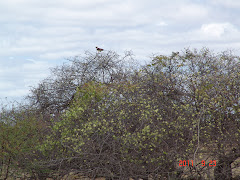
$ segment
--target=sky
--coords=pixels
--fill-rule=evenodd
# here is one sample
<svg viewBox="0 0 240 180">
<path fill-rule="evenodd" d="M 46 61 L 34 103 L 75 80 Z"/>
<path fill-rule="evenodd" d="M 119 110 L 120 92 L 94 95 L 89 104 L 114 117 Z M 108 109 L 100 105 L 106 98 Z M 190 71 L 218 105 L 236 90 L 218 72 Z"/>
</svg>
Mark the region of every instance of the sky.
<svg viewBox="0 0 240 180">
<path fill-rule="evenodd" d="M 216 52 L 232 49 L 236 55 L 240 55 L 240 1 L 236 0 L 87 0 L 9 0 L 5 1 L 1 0 L 0 3 L 0 99 L 19 100 L 30 92 L 30 87 L 35 86 L 42 80 L 50 75 L 49 68 L 68 63 L 67 58 L 77 55 L 82 55 L 86 51 L 95 52 L 97 46 L 106 50 L 116 51 L 118 54 L 123 55 L 124 51 L 132 51 L 136 60 L 140 63 L 148 61 L 153 54 L 162 54 L 167 55 L 174 51 L 181 51 L 185 48 L 198 48 L 207 47 Z"/>
</svg>

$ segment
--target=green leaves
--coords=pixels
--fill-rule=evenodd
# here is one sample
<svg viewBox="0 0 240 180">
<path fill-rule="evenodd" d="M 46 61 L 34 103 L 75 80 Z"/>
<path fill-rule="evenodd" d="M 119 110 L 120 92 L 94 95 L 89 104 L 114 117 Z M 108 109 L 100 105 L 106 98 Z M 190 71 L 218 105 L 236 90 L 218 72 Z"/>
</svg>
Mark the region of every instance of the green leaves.
<svg viewBox="0 0 240 180">
<path fill-rule="evenodd" d="M 174 53 L 170 56 L 156 56 L 152 62 L 122 80 L 115 83 L 104 84 L 92 81 L 78 87 L 77 91 L 71 104 L 51 127 L 51 133 L 46 139 L 43 149 L 56 152 L 56 159 L 77 157 L 77 163 L 81 164 L 81 168 L 91 169 L 95 168 L 113 170 L 109 167 L 121 167 L 124 171 L 139 174 L 146 172 L 156 173 L 175 172 L 175 160 L 182 158 L 191 158 L 197 156 L 198 149 L 203 148 L 209 150 L 209 144 L 215 147 L 210 151 L 216 153 L 224 151 L 224 148 L 238 144 L 239 132 L 239 89 L 240 83 L 237 63 L 232 60 L 230 64 L 225 62 L 229 57 L 219 58 L 220 56 L 212 54 L 209 50 L 204 49 L 199 52 L 187 49 L 183 54 Z M 215 148 L 216 142 L 222 145 Z M 116 174 L 122 173 L 115 168 Z M 228 138 L 232 140 L 230 144 Z M 161 170 L 157 167 L 161 166 Z"/>
<path fill-rule="evenodd" d="M 2 167 L 7 167 L 15 175 L 24 171 L 28 171 L 27 167 L 31 167 L 36 159 L 31 159 L 31 157 L 36 156 L 36 152 L 38 151 L 38 146 L 42 137 L 41 131 L 42 125 L 37 121 L 35 112 L 28 110 L 15 108 L 11 110 L 11 117 L 5 118 L 5 122 L 0 122 L 0 147 L 1 175 L 6 177 L 9 175 L 9 171 L 6 170 Z M 8 113 L 10 111 L 2 108 L 1 115 L 2 119 L 6 115 L 10 116 Z M 39 119 L 42 117 L 38 117 Z"/>
</svg>

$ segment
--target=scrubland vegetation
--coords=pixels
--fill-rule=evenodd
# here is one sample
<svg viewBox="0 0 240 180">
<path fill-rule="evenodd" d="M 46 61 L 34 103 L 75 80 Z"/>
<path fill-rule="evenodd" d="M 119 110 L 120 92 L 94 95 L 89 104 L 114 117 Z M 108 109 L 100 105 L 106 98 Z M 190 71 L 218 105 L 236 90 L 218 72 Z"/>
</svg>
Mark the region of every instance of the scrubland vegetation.
<svg viewBox="0 0 240 180">
<path fill-rule="evenodd" d="M 104 177 L 108 179 L 139 179 L 214 179 L 223 180 L 240 178 L 239 164 L 240 152 L 240 57 L 234 55 L 229 51 L 215 54 L 206 48 L 199 50 L 186 49 L 181 52 L 173 52 L 170 56 L 158 55 L 153 56 L 151 63 L 141 66 L 132 58 L 132 54 L 128 51 L 123 57 L 112 51 L 106 51 L 95 53 L 88 52 L 83 56 L 77 56 L 69 59 L 69 63 L 52 69 L 50 76 L 31 89 L 31 93 L 26 98 L 26 104 L 13 107 L 12 109 L 2 107 L 1 113 L 0 136 L 0 171 L 2 179 L 16 178 L 26 174 L 33 179 L 44 179 L 48 178 L 59 179 L 70 172 L 79 173 L 91 178 Z M 182 165 L 178 163 L 185 160 Z"/>
</svg>

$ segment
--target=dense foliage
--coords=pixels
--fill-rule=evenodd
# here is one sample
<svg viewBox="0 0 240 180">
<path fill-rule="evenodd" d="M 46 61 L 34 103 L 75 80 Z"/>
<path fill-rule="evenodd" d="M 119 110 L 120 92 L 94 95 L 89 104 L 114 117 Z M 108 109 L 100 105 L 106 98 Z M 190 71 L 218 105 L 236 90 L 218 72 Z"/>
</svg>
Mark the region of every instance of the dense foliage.
<svg viewBox="0 0 240 180">
<path fill-rule="evenodd" d="M 5 178 L 11 170 L 6 170 L 6 166 L 13 170 L 12 165 L 39 178 L 63 176 L 71 172 L 80 173 L 92 178 L 103 176 L 109 179 L 147 178 L 160 179 L 185 179 L 189 178 L 202 179 L 212 178 L 221 179 L 229 179 L 240 174 L 233 174 L 233 169 L 237 169 L 237 162 L 240 157 L 240 57 L 234 55 L 230 52 L 215 54 L 206 48 L 199 51 L 187 49 L 180 53 L 175 51 L 170 56 L 156 55 L 150 64 L 139 67 L 133 62 L 131 53 L 126 53 L 123 58 L 111 51 L 94 54 L 87 52 L 86 57 L 75 57 L 71 59 L 72 64 L 53 69 L 53 75 L 40 83 L 38 87 L 33 88 L 31 93 L 28 97 L 30 105 L 27 109 L 21 109 L 17 112 L 6 113 L 5 122 L 0 125 L 1 162 L 2 172 L 5 171 Z M 181 160 L 189 160 L 193 165 L 183 167 L 178 165 Z M 216 165 L 211 167 L 213 160 L 216 160 Z M 203 167 L 202 160 L 206 162 Z"/>
</svg>

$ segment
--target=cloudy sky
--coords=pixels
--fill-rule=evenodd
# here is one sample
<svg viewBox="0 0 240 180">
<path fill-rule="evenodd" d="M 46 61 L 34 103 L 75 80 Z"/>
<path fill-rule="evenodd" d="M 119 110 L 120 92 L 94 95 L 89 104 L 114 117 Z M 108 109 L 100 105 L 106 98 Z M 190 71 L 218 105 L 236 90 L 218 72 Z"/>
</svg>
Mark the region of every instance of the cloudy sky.
<svg viewBox="0 0 240 180">
<path fill-rule="evenodd" d="M 168 54 L 174 51 L 180 51 L 187 47 L 194 48 L 208 47 L 216 52 L 223 51 L 229 49 L 235 50 L 237 55 L 240 55 L 240 1 L 236 0 L 87 0 L 5 0 L 0 0 L 0 98 L 18 99 L 23 96 L 29 93 L 29 87 L 35 85 L 41 80 L 49 75 L 49 68 L 67 62 L 65 58 L 81 54 L 87 51 L 96 52 L 95 47 L 98 46 L 107 50 L 111 50 L 115 51 L 121 55 L 126 50 L 131 50 L 139 62 L 142 62 L 149 59 L 152 54 Z"/>
</svg>

